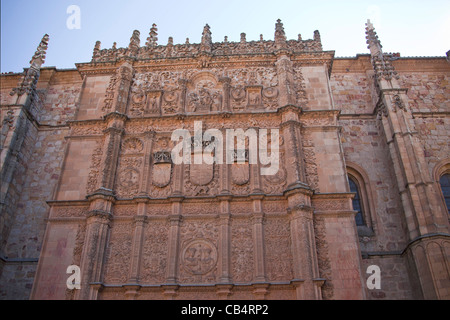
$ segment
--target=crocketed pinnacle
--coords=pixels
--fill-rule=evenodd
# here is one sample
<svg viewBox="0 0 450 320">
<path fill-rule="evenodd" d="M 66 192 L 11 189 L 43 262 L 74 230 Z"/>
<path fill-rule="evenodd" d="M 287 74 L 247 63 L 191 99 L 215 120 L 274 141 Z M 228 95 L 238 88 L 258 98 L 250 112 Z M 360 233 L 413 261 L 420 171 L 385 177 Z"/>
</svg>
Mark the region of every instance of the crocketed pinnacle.
<svg viewBox="0 0 450 320">
<path fill-rule="evenodd" d="M 153 47 L 157 46 L 158 37 L 157 37 L 158 35 L 157 30 L 158 32 L 157 26 L 154 22 L 151 29 L 150 28 L 149 36 L 147 39 L 146 46 L 149 47 Z"/>
<path fill-rule="evenodd" d="M 201 51 L 206 52 L 211 52 L 212 48 L 212 38 L 211 34 L 210 27 L 207 23 L 204 27 L 202 34 L 201 45 Z"/>
<path fill-rule="evenodd" d="M 287 48 L 287 44 L 286 40 L 287 40 L 283 25 L 283 24 L 279 18 L 275 26 L 275 34 L 274 38 L 276 47 L 278 50 L 281 49 L 285 49 Z"/>
<path fill-rule="evenodd" d="M 372 23 L 368 20 L 366 24 L 366 37 L 369 50 L 370 49 L 372 64 L 373 65 L 376 77 L 379 80 L 383 79 L 386 80 L 390 80 L 394 78 L 398 79 L 399 77 L 394 67 L 391 62 L 392 56 L 391 54 L 384 54 L 382 50 L 382 46 L 377 34 Z"/>
<path fill-rule="evenodd" d="M 45 61 L 46 53 L 48 46 L 49 39 L 49 35 L 45 34 L 42 39 L 30 61 L 30 68 L 26 70 L 26 71 L 20 81 L 18 87 L 13 89 L 10 93 L 10 95 L 17 94 L 19 97 L 25 93 L 32 93 L 36 88 L 37 83 L 40 75 L 40 69 L 42 65 Z"/>
<path fill-rule="evenodd" d="M 30 62 L 30 67 L 40 68 L 43 63 L 45 62 L 46 53 L 47 47 L 48 49 L 49 35 L 45 34 L 42 39 L 37 49 Z"/>
<path fill-rule="evenodd" d="M 382 46 L 377 34 L 375 31 L 373 24 L 371 23 L 369 19 L 368 18 L 366 25 L 366 37 L 367 41 L 366 42 L 368 45 L 368 49 L 370 49 L 372 54 L 376 55 L 383 51 L 381 50 Z"/>
</svg>

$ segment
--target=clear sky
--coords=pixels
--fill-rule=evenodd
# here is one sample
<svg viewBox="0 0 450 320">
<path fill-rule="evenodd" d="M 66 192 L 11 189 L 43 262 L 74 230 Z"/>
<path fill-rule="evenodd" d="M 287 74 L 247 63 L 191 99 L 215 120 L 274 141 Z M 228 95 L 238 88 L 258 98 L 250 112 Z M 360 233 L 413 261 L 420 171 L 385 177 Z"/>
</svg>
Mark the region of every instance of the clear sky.
<svg viewBox="0 0 450 320">
<path fill-rule="evenodd" d="M 182 43 L 189 37 L 191 44 L 200 42 L 203 26 L 207 23 L 211 26 L 213 42 L 221 42 L 227 35 L 229 41 L 239 41 L 241 32 L 246 32 L 248 41 L 258 40 L 261 33 L 266 40 L 273 39 L 276 19 L 280 18 L 283 22 L 288 39 L 297 39 L 300 32 L 304 39 L 312 39 L 314 30 L 320 30 L 324 50 L 335 50 L 335 57 L 354 56 L 359 53 L 368 53 L 365 37 L 365 23 L 368 18 L 373 22 L 385 52 L 400 52 L 402 56 L 443 56 L 450 48 L 450 0 L 444 0 L 371 0 L 316 0 L 312 1 L 292 0 L 187 0 L 183 1 L 167 0 L 129 0 L 125 1 L 111 0 L 1 0 L 1 72 L 21 72 L 28 64 L 43 35 L 48 32 L 50 39 L 45 66 L 54 66 L 61 69 L 75 67 L 75 63 L 90 61 L 95 42 L 100 39 L 103 48 L 111 48 L 113 42 L 117 42 L 117 47 L 127 47 L 133 30 L 138 29 L 141 34 L 141 46 L 144 46 L 153 22 L 158 25 L 158 44 L 167 44 L 168 37 L 172 36 L 175 44 Z M 73 12 L 66 13 L 69 5 L 77 5 L 80 10 L 79 28 L 68 28 L 67 21 L 76 27 Z"/>
</svg>

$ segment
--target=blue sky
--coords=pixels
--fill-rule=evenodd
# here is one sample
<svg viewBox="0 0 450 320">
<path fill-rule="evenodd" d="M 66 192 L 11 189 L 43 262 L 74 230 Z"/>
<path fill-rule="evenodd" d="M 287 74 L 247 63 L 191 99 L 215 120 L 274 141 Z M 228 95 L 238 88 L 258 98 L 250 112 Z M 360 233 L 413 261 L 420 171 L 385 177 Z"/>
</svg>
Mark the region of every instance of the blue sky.
<svg viewBox="0 0 450 320">
<path fill-rule="evenodd" d="M 402 56 L 444 56 L 446 51 L 450 50 L 450 0 L 398 0 L 394 1 L 330 0 L 303 1 L 299 0 L 229 0 L 225 1 L 203 0 L 176 1 L 172 0 L 156 1 L 130 0 L 126 1 L 110 0 L 61 0 L 57 1 L 1 0 L 1 72 L 21 72 L 28 64 L 45 32 L 51 36 L 45 66 L 54 66 L 61 69 L 74 68 L 76 62 L 90 62 L 95 41 L 100 40 L 103 48 L 110 48 L 115 41 L 118 47 L 126 47 L 134 29 L 141 32 L 141 46 L 145 45 L 149 30 L 154 22 L 158 25 L 158 44 L 166 44 L 169 36 L 173 36 L 175 44 L 184 42 L 188 36 L 191 43 L 199 43 L 203 27 L 206 23 L 210 25 L 214 42 L 223 41 L 224 35 L 228 36 L 229 41 L 239 41 L 241 32 L 246 32 L 248 41 L 258 40 L 261 33 L 265 39 L 273 39 L 276 19 L 280 18 L 284 24 L 288 39 L 297 39 L 299 32 L 305 40 L 312 38 L 314 30 L 320 30 L 324 50 L 335 50 L 337 57 L 354 56 L 358 53 L 368 53 L 364 30 L 366 19 L 371 17 L 385 52 L 400 52 Z M 66 12 L 69 5 L 77 5 L 80 9 L 80 29 L 68 29 L 66 23 L 71 15 Z"/>
</svg>

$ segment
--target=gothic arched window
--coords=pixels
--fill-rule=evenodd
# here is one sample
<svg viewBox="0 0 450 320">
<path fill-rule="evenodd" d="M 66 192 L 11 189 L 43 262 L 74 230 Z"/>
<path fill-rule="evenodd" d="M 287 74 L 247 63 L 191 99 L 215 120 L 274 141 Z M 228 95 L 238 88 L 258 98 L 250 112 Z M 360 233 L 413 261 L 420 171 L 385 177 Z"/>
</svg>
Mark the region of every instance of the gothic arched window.
<svg viewBox="0 0 450 320">
<path fill-rule="evenodd" d="M 440 178 L 439 181 L 446 206 L 447 206 L 448 213 L 450 214 L 450 174 L 446 173 L 447 174 L 443 174 Z"/>
<path fill-rule="evenodd" d="M 361 193 L 358 187 L 357 181 L 356 183 L 351 176 L 348 176 L 349 180 L 350 192 L 355 193 L 355 195 L 352 201 L 353 205 L 353 210 L 357 211 L 355 218 L 357 227 L 358 226 L 363 226 L 365 225 L 364 218 L 363 208 L 362 204 Z"/>
</svg>

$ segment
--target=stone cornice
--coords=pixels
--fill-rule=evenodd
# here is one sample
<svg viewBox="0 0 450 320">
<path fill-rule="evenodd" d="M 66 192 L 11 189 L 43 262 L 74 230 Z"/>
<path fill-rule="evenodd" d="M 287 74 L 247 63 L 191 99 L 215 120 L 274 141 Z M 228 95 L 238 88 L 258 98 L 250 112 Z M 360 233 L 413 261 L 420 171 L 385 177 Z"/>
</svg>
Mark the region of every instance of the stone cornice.
<svg viewBox="0 0 450 320">
<path fill-rule="evenodd" d="M 277 59 L 276 52 L 248 52 L 249 53 L 213 54 L 208 54 L 205 61 L 205 56 L 162 57 L 158 57 L 145 59 L 136 58 L 127 60 L 137 72 L 145 72 L 151 70 L 160 70 L 187 69 L 200 67 L 205 68 L 228 68 L 258 66 L 273 66 Z M 326 64 L 330 71 L 333 63 L 334 55 L 334 51 L 321 51 L 299 52 L 293 51 L 290 55 L 291 60 L 296 64 L 303 66 L 314 65 L 321 65 Z M 123 57 L 115 60 L 105 61 L 97 61 L 86 63 L 76 63 L 77 71 L 82 75 L 99 74 L 113 74 L 120 65 L 125 61 Z"/>
<path fill-rule="evenodd" d="M 414 72 L 442 72 L 446 73 L 450 71 L 450 65 L 444 56 L 440 57 L 401 57 L 397 58 L 391 62 L 397 72 L 401 75 L 401 73 Z M 360 73 L 373 72 L 373 68 L 371 61 L 370 54 L 359 54 L 354 57 L 335 57 L 333 63 L 332 73 Z"/>
</svg>

